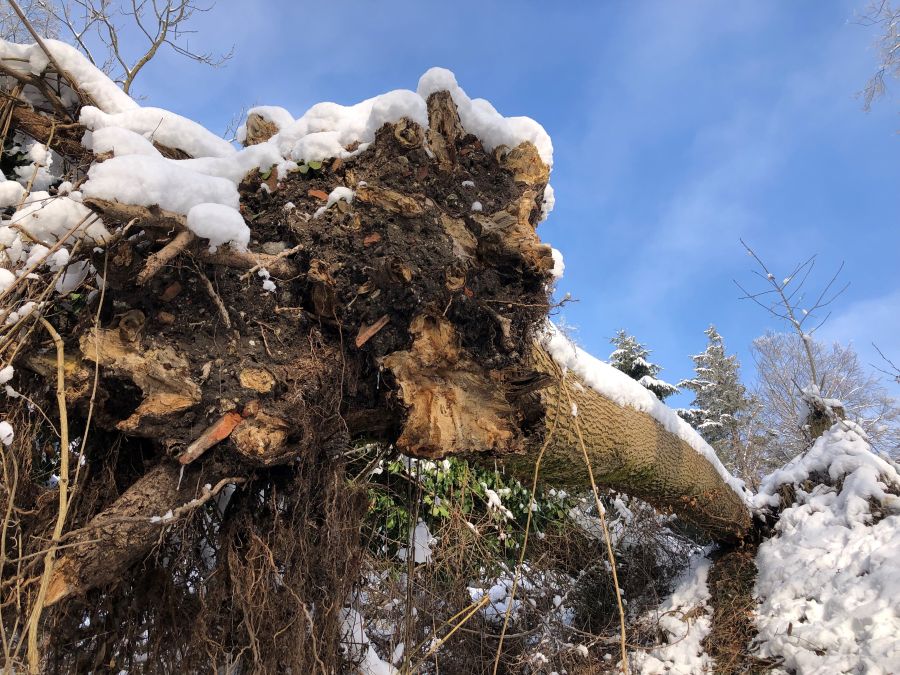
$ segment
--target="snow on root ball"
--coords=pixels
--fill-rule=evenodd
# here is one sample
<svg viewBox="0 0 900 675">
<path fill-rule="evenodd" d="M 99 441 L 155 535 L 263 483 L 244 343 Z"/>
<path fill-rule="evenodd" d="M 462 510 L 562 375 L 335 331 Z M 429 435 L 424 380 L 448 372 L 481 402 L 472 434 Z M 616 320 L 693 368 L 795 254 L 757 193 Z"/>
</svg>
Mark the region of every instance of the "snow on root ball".
<svg viewBox="0 0 900 675">
<path fill-rule="evenodd" d="M 185 214 L 198 204 L 215 203 L 235 209 L 239 207 L 239 194 L 232 180 L 200 174 L 163 158 L 138 155 L 128 155 L 113 158 L 92 166 L 88 173 L 88 180 L 82 188 L 85 196 L 143 206 L 157 205 L 164 210 Z"/>
<path fill-rule="evenodd" d="M 115 114 L 108 114 L 92 106 L 86 106 L 81 109 L 79 122 L 92 131 L 112 127 L 127 129 L 170 148 L 182 150 L 192 156 L 226 157 L 237 152 L 231 144 L 208 130 L 198 123 L 166 110 L 152 107 L 134 109 Z"/>
<path fill-rule="evenodd" d="M 900 524 L 900 475 L 895 465 L 873 454 L 861 430 L 852 422 L 840 422 L 824 433 L 810 450 L 764 480 L 757 502 L 764 505 L 783 507 L 772 537 L 760 545 L 757 557 L 758 574 L 755 592 L 760 602 L 757 621 L 760 655 L 783 658 L 783 669 L 800 673 L 893 673 L 900 662 Z M 793 495 L 792 504 L 783 504 L 780 495 Z"/>
<path fill-rule="evenodd" d="M 25 189 L 21 184 L 16 181 L 4 180 L 0 184 L 0 208 L 4 209 L 18 204 L 22 199 L 25 194 Z"/>
<path fill-rule="evenodd" d="M 466 130 L 479 138 L 488 152 L 501 145 L 512 148 L 528 140 L 535 145 L 543 162 L 552 168 L 553 160 L 553 147 L 550 137 L 541 125 L 529 117 L 504 117 L 486 99 L 471 99 L 457 83 L 455 75 L 447 69 L 435 67 L 428 70 L 419 80 L 417 92 L 424 101 L 433 93 L 444 90 L 449 92 L 458 109 L 461 123 Z"/>
<path fill-rule="evenodd" d="M 346 187 L 340 186 L 333 189 L 329 194 L 325 205 L 316 210 L 312 218 L 318 218 L 322 215 L 333 205 L 339 201 L 343 201 L 348 204 L 352 203 L 353 199 L 355 195 L 354 191 Z"/>
<path fill-rule="evenodd" d="M 209 240 L 210 251 L 214 251 L 219 247 L 225 244 L 230 244 L 233 249 L 245 251 L 250 239 L 250 231 L 243 218 L 237 210 L 221 204 L 211 203 L 203 203 L 192 207 L 187 215 L 187 227 L 199 237 Z"/>
</svg>

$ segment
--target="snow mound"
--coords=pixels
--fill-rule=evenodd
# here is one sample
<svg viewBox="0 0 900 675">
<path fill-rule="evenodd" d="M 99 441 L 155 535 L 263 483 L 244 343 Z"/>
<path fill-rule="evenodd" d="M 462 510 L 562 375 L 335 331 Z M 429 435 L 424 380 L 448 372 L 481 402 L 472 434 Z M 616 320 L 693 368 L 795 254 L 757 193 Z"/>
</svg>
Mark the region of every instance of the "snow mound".
<svg viewBox="0 0 900 675">
<path fill-rule="evenodd" d="M 759 505 L 783 507 L 773 537 L 761 544 L 757 557 L 758 572 L 756 594 L 760 602 L 757 623 L 760 656 L 783 658 L 784 672 L 885 674 L 897 671 L 900 658 L 900 520 L 900 476 L 897 466 L 873 453 L 861 429 L 851 422 L 840 422 L 821 436 L 809 451 L 766 478 L 756 499 Z M 792 504 L 782 504 L 778 490 L 788 485 L 795 494 Z"/>
<path fill-rule="evenodd" d="M 639 383 L 620 371 L 586 352 L 577 346 L 549 321 L 541 339 L 542 344 L 561 368 L 572 371 L 597 393 L 623 407 L 628 407 L 649 414 L 669 432 L 681 439 L 710 462 L 723 479 L 748 506 L 752 506 L 752 499 L 743 482 L 729 473 L 710 446 L 685 422 L 670 408 L 663 403 L 651 392 Z"/>
</svg>

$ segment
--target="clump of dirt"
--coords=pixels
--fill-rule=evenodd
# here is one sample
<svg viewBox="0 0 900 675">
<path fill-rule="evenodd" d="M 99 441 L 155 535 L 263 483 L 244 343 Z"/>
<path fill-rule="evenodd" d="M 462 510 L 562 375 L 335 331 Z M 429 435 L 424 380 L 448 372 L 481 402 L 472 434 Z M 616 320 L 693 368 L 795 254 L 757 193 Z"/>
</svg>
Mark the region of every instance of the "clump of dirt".
<svg viewBox="0 0 900 675">
<path fill-rule="evenodd" d="M 547 270 L 524 269 L 518 261 L 499 260 L 480 240 L 481 233 L 471 205 L 480 201 L 483 214 L 506 208 L 522 192 L 511 176 L 472 134 L 463 137 L 458 150 L 459 162 L 446 169 L 440 168 L 421 142 L 421 130 L 410 123 L 407 129 L 413 141 L 400 139 L 391 125 L 383 126 L 371 147 L 355 158 L 333 162 L 317 171 L 291 174 L 274 192 L 264 188 L 244 200 L 253 222 L 254 237 L 261 242 L 284 242 L 286 246 L 302 245 L 296 260 L 307 273 L 291 296 L 303 300 L 303 307 L 326 324 L 345 330 L 350 339 L 386 315 L 390 322 L 361 347 L 368 354 L 379 356 L 409 347 L 408 327 L 412 317 L 425 311 L 451 319 L 465 347 L 488 367 L 505 367 L 524 352 L 532 330 L 548 311 Z M 341 186 L 358 190 L 352 205 L 340 201 L 318 217 L 309 217 L 324 205 L 322 198 Z M 460 255 L 447 231 L 446 218 L 457 222 L 474 246 L 471 255 Z M 531 223 L 536 226 L 540 211 L 536 200 Z M 503 324 L 508 320 L 511 325 L 504 335 Z M 297 208 L 285 211 L 287 201 Z M 367 200 L 362 191 L 373 193 Z"/>
</svg>

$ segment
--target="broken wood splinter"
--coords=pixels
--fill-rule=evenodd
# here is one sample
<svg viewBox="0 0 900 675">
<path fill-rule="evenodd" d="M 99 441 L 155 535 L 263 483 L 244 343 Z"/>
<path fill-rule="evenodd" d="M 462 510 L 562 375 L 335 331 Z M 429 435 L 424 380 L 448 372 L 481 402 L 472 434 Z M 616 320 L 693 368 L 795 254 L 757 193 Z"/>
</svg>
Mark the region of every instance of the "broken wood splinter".
<svg viewBox="0 0 900 675">
<path fill-rule="evenodd" d="M 229 437 L 235 428 L 243 418 L 239 413 L 233 411 L 225 414 L 209 427 L 193 442 L 185 450 L 177 459 L 183 466 L 192 462 L 204 454 L 210 448 Z"/>
<path fill-rule="evenodd" d="M 374 323 L 367 327 L 363 327 L 359 332 L 356 338 L 355 343 L 356 347 L 360 348 L 380 331 L 390 320 L 390 318 L 386 313 Z"/>
</svg>

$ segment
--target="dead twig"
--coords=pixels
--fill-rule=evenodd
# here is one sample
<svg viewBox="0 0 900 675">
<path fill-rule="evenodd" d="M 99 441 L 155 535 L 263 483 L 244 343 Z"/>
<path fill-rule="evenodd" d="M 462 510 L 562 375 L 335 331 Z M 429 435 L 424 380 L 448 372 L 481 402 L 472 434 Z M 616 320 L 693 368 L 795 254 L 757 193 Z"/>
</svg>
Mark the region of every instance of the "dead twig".
<svg viewBox="0 0 900 675">
<path fill-rule="evenodd" d="M 209 296 L 216 306 L 226 328 L 230 329 L 232 325 L 226 306 L 219 295 L 216 291 L 210 279 L 197 267 L 198 275 L 202 282 Z"/>
<path fill-rule="evenodd" d="M 360 348 L 373 337 L 383 328 L 389 323 L 390 319 L 389 315 L 385 314 L 372 324 L 361 328 L 355 340 L 355 347 Z"/>
<path fill-rule="evenodd" d="M 196 235 L 189 230 L 182 230 L 168 243 L 160 250 L 148 257 L 144 267 L 138 275 L 137 280 L 137 285 L 144 285 L 154 277 L 162 268 L 170 263 L 176 258 L 197 239 Z"/>
</svg>

